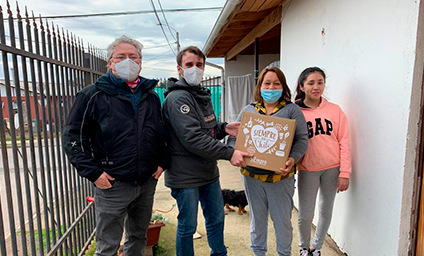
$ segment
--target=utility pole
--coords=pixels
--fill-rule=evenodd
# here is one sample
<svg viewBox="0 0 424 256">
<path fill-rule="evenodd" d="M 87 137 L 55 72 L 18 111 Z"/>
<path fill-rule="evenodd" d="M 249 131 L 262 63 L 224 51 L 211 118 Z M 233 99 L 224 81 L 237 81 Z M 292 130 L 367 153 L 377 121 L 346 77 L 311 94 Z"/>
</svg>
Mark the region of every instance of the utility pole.
<svg viewBox="0 0 424 256">
<path fill-rule="evenodd" d="M 177 50 L 177 55 L 180 51 L 180 47 L 179 38 L 179 32 L 176 32 L 176 36 Z"/>
</svg>

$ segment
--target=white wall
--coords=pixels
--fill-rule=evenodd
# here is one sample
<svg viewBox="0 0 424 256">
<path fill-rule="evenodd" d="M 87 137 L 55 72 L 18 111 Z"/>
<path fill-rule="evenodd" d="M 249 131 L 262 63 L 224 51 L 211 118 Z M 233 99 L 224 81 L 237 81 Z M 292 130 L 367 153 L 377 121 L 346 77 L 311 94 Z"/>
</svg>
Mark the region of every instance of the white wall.
<svg viewBox="0 0 424 256">
<path fill-rule="evenodd" d="M 329 233 L 342 250 L 353 256 L 384 255 L 398 255 L 406 255 L 407 244 L 399 243 L 401 222 L 402 193 L 405 173 L 412 171 L 405 169 L 407 152 L 408 125 L 418 122 L 416 109 L 410 109 L 413 84 L 419 1 L 380 0 L 376 1 L 363 0 L 351 1 L 327 0 L 295 0 L 290 5 L 282 20 L 281 66 L 286 75 L 292 90 L 301 71 L 308 66 L 319 66 L 327 72 L 327 85 L 325 96 L 342 107 L 350 121 L 351 143 L 353 170 L 349 191 L 337 195 L 332 222 Z"/>
<path fill-rule="evenodd" d="M 225 61 L 225 74 L 226 82 L 228 81 L 227 77 L 232 76 L 242 76 L 248 74 L 252 74 L 252 84 L 254 83 L 253 79 L 254 79 L 254 55 L 237 55 L 236 60 Z M 271 63 L 280 59 L 280 54 L 264 54 L 259 56 L 259 72 Z M 225 121 L 229 121 L 226 119 L 228 116 L 228 103 L 225 106 L 226 115 L 225 113 Z"/>
<path fill-rule="evenodd" d="M 254 69 L 254 55 L 237 55 L 235 60 L 225 61 L 225 76 L 237 76 L 249 74 L 253 75 Z M 264 54 L 259 56 L 259 72 L 268 65 L 274 61 L 278 61 L 280 58 L 280 54 Z"/>
</svg>

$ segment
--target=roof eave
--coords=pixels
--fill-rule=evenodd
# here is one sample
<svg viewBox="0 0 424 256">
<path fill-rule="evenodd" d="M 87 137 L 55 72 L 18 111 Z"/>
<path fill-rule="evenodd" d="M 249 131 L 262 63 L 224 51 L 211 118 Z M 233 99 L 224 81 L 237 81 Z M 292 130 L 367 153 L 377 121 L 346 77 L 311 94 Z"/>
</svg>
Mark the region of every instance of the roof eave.
<svg viewBox="0 0 424 256">
<path fill-rule="evenodd" d="M 228 19 L 231 15 L 235 9 L 238 4 L 244 0 L 227 0 L 227 1 L 220 14 L 207 40 L 203 48 L 203 53 L 207 56 L 208 56 L 212 48 L 216 42 L 220 35 L 220 32 L 223 27 L 228 23 Z"/>
</svg>

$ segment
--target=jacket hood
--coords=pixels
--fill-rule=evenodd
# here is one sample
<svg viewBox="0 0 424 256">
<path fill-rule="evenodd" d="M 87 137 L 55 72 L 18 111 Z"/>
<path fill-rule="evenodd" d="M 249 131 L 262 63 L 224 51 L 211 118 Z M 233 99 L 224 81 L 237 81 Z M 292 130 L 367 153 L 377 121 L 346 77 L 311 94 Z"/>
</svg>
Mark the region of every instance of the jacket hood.
<svg viewBox="0 0 424 256">
<path fill-rule="evenodd" d="M 171 92 L 175 90 L 185 90 L 189 92 L 198 100 L 202 101 L 206 101 L 210 98 L 211 94 L 209 89 L 200 85 L 196 86 L 194 86 L 188 85 L 184 79 L 177 80 L 176 78 L 169 78 L 166 82 L 166 86 L 165 97 Z"/>
<path fill-rule="evenodd" d="M 295 101 L 295 103 L 303 110 L 314 110 L 314 109 L 314 108 L 312 108 L 306 107 L 306 108 L 302 105 L 304 105 L 303 100 L 299 100 L 301 99 Z M 317 108 L 315 108 L 315 109 L 318 109 L 323 108 L 328 102 L 328 100 L 323 97 L 321 97 L 321 101 Z"/>
<path fill-rule="evenodd" d="M 107 73 L 102 76 L 95 82 L 96 88 L 106 93 L 111 95 L 115 95 L 119 93 L 117 86 L 111 78 L 112 73 Z M 158 80 L 149 79 L 139 76 L 141 82 L 137 85 L 143 87 L 141 88 L 144 93 L 152 91 L 155 87 L 158 82 Z M 126 82 L 122 79 L 118 79 L 124 83 Z"/>
</svg>

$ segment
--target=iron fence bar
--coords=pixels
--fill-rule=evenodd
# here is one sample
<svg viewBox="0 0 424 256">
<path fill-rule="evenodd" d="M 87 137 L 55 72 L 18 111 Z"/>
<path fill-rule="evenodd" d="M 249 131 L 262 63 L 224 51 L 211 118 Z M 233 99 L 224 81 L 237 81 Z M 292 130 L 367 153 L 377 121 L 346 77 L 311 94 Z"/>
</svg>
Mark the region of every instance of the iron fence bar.
<svg viewBox="0 0 424 256">
<path fill-rule="evenodd" d="M 46 123 L 47 116 L 46 113 L 44 90 L 44 83 L 48 84 L 47 81 L 43 80 L 43 65 L 47 63 L 37 59 L 37 64 L 39 84 L 39 88 L 41 111 L 42 122 L 41 125 L 42 137 L 40 135 L 40 141 L 43 137 L 43 144 L 40 149 L 43 149 L 43 159 L 45 159 L 45 164 L 43 169 L 42 176 L 42 188 L 44 208 L 44 212 L 43 214 L 45 222 L 44 224 L 46 245 L 46 249 L 49 250 L 50 246 L 50 233 L 49 214 L 48 197 L 46 177 L 46 172 L 49 178 L 50 168 L 48 147 Z M 35 35 L 36 54 L 40 54 L 39 36 L 41 35 L 43 42 L 44 32 L 44 28 L 41 20 L 40 25 L 41 32 L 40 35 L 37 28 Z M 44 72 L 46 72 L 45 68 Z M 35 17 L 34 20 L 35 23 Z"/>
<path fill-rule="evenodd" d="M 66 95 L 67 102 L 66 107 L 66 115 L 68 114 L 70 109 L 71 105 L 73 99 L 71 98 L 70 89 L 69 72 L 70 68 L 65 66 L 62 66 L 64 70 L 64 77 L 66 84 L 66 94 L 64 89 L 64 92 Z M 68 56 L 67 51 L 68 53 L 67 43 L 65 35 L 63 28 L 62 28 L 63 48 L 63 62 L 67 62 L 68 60 Z"/>
<path fill-rule="evenodd" d="M 17 253 L 17 241 L 16 237 L 13 205 L 11 185 L 10 170 L 5 168 L 4 172 L 6 187 L 6 197 L 8 208 L 8 212 L 12 250 L 14 254 Z M 2 50 L 2 57 L 4 73 L 5 78 L 6 92 L 9 119 L 14 129 L 14 115 L 13 111 L 11 90 L 8 60 L 7 53 Z M 15 129 L 11 130 L 12 149 L 12 153 L 14 161 L 14 166 L 16 169 L 16 165 L 20 166 L 17 161 L 17 147 Z M 1 21 L 0 26 L 0 40 L 1 44 L 5 44 L 4 24 Z M 0 18 L 3 18 L 2 11 Z M 9 162 L 6 157 L 5 162 Z"/>
<path fill-rule="evenodd" d="M 58 75 L 58 67 L 54 64 L 50 64 L 51 86 L 51 97 L 53 109 L 53 116 L 54 120 L 51 121 L 52 125 L 51 133 L 55 135 L 51 137 L 52 146 L 51 149 L 56 154 L 52 154 L 53 164 L 53 186 L 55 198 L 56 224 L 57 222 L 57 235 L 59 239 L 62 233 L 61 204 L 62 200 L 60 200 L 62 193 L 59 193 L 60 181 L 61 173 L 62 169 L 60 155 L 61 157 L 60 146 L 60 132 L 59 134 L 60 126 L 60 117 L 58 114 L 58 108 L 61 108 L 58 104 L 58 99 L 60 90 L 56 91 L 55 85 L 60 88 L 59 79 L 56 79 Z M 57 48 L 55 32 L 53 22 L 52 25 L 52 29 L 51 33 L 48 26 L 48 50 L 50 58 L 56 59 L 57 55 Z M 63 255 L 63 251 L 62 248 L 59 252 L 60 255 Z M 56 147 L 54 147 L 54 138 L 56 141 Z M 54 150 L 56 148 L 56 153 Z"/>
<path fill-rule="evenodd" d="M 3 112 L 1 109 L 0 114 L 0 120 L 2 120 L 2 124 L 0 126 L 0 137 L 2 154 L 3 166 L 4 170 L 9 170 L 8 158 L 7 151 L 7 145 L 5 133 L 5 128 L 3 122 Z M 6 246 L 4 229 L 3 214 L 2 207 L 0 207 L 0 252 L 2 256 L 6 256 L 7 255 L 6 250 Z M 2 19 L 1 9 L 1 5 L 0 8 L 0 18 Z M 0 104 L 2 104 L 2 101 L 0 101 Z M 0 200 L 0 206 L 1 204 L 1 198 Z"/>
<path fill-rule="evenodd" d="M 81 53 L 82 55 L 81 48 L 82 48 L 80 42 L 79 38 L 74 35 L 75 53 L 75 55 L 76 65 L 81 66 L 83 66 Z M 84 245 L 84 241 L 88 238 L 87 233 L 87 225 L 85 215 L 81 223 L 81 227 L 80 232 L 82 240 L 81 243 L 81 250 Z M 85 200 L 83 200 L 85 192 L 85 183 L 86 179 L 82 179 L 79 176 L 79 180 L 81 180 L 81 186 L 79 190 L 80 194 L 80 209 L 84 209 Z M 86 86 L 85 85 L 84 80 L 84 76 L 83 72 L 78 70 L 77 72 L 79 84 L 79 90 Z"/>
<path fill-rule="evenodd" d="M 93 58 L 91 45 L 89 43 L 88 47 L 89 59 L 90 64 L 90 68 L 94 68 L 94 60 Z M 93 83 L 94 81 L 94 73 L 90 71 L 90 83 Z"/>
<path fill-rule="evenodd" d="M 65 174 L 66 180 L 65 185 L 67 193 L 66 192 L 67 207 L 68 211 L 67 212 L 67 222 L 69 226 L 74 218 L 73 193 L 70 193 L 73 187 L 72 184 L 72 172 L 74 171 L 69 162 L 70 161 L 66 161 L 67 165 L 67 171 Z M 66 115 L 68 115 L 71 104 L 73 100 L 70 89 L 71 88 L 70 77 L 71 72 L 69 67 L 63 67 L 64 71 L 64 79 L 66 83 L 66 93 L 64 89 L 64 91 L 67 102 L 66 107 L 67 111 Z M 63 49 L 63 62 L 69 62 L 68 53 L 68 47 L 67 40 L 63 29 L 62 27 Z M 75 249 L 75 243 L 71 242 L 77 239 L 74 231 L 71 238 L 70 246 L 74 245 L 74 251 Z M 72 253 L 72 249 L 71 250 Z"/>
<path fill-rule="evenodd" d="M 77 217 L 77 213 L 76 192 L 75 171 L 70 171 L 68 175 L 69 175 L 68 181 L 70 184 L 70 190 L 74 192 L 70 193 L 72 195 L 72 199 L 70 200 L 71 206 L 72 220 L 75 220 Z M 74 87 L 73 83 L 74 79 L 74 70 L 70 68 L 68 68 L 69 80 L 68 78 L 69 84 L 67 91 L 72 103 L 74 100 Z M 66 41 L 65 38 L 66 44 L 66 62 L 71 63 L 72 63 L 71 54 L 71 47 L 69 39 L 69 33 L 67 30 L 66 37 Z M 77 240 L 77 236 L 76 232 L 72 232 L 72 237 L 73 243 L 72 241 L 73 249 L 74 251 L 78 251 Z"/>
<path fill-rule="evenodd" d="M 46 87 L 45 85 L 47 102 L 48 123 L 49 127 L 48 131 L 50 136 L 48 139 L 50 143 L 50 157 L 51 161 L 50 170 L 50 178 L 48 178 L 49 192 L 50 202 L 50 206 L 52 237 L 52 243 L 55 244 L 56 240 L 56 233 L 59 233 L 60 225 L 60 216 L 59 219 L 57 215 L 58 201 L 58 197 L 56 179 L 56 162 L 54 136 L 54 127 L 53 123 L 54 113 L 52 113 L 52 108 L 55 109 L 54 99 L 54 95 L 51 91 L 51 88 L 53 91 L 54 85 L 53 64 L 45 63 L 45 73 Z M 46 28 L 47 34 L 42 38 L 47 40 L 43 42 L 43 53 L 50 58 L 52 58 L 51 45 L 51 35 L 47 20 L 46 21 Z"/>
<path fill-rule="evenodd" d="M 52 120 L 51 105 L 50 87 L 49 74 L 49 68 L 50 64 L 46 62 L 43 62 L 44 78 L 44 82 L 45 84 L 43 92 L 45 90 L 47 114 L 44 125 L 45 133 L 45 152 L 47 171 L 47 175 L 48 197 L 45 195 L 48 200 L 49 205 L 50 225 L 51 231 L 46 229 L 46 234 L 49 233 L 52 239 L 48 241 L 47 246 L 48 251 L 51 247 L 51 242 L 55 243 L 56 239 L 56 234 L 55 230 L 56 228 L 54 215 L 54 202 L 52 182 L 52 173 L 56 167 L 50 163 L 54 162 L 54 153 L 53 149 L 54 147 L 52 127 L 51 120 Z M 41 36 L 41 40 L 42 54 L 47 57 L 48 55 L 47 51 L 46 36 L 46 31 L 44 28 L 41 17 L 40 16 Z M 48 26 L 47 31 L 48 33 Z"/>
<path fill-rule="evenodd" d="M 5 172 L 5 176 L 9 171 L 9 167 L 7 149 L 7 145 L 5 133 L 5 127 L 3 123 L 4 118 L 3 115 L 3 111 L 1 108 L 0 115 L 1 124 L 0 127 L 0 136 L 2 153 L 3 167 Z M 0 207 L 0 249 L 1 255 L 5 256 L 7 255 L 4 228 L 4 223 L 2 207 Z M 5 41 L 4 26 L 3 22 L 0 22 L 0 40 L 2 43 Z M 3 14 L 1 4 L 0 7 L 0 20 L 3 20 Z M 2 55 L 3 63 L 5 58 L 7 59 L 7 57 L 6 53 L 2 51 Z M 12 239 L 12 248 L 13 246 L 14 241 Z M 15 249 L 16 247 L 16 239 L 15 241 Z M 4 102 L 0 101 L 1 105 Z M 4 65 L 3 64 L 5 70 L 7 70 Z M 0 201 L 0 206 L 1 204 L 1 199 Z M 5 75 L 6 77 L 6 73 L 5 71 Z"/>
<path fill-rule="evenodd" d="M 21 143 L 23 153 L 22 155 L 24 167 L 24 175 L 25 187 L 27 199 L 27 211 L 28 221 L 30 240 L 31 254 L 36 255 L 35 235 L 34 228 L 34 224 L 32 206 L 32 201 L 30 187 L 29 175 L 33 176 L 36 175 L 36 168 L 32 168 L 35 170 L 35 174 L 31 174 L 28 166 L 26 153 L 27 151 L 25 143 Z M 34 137 L 33 137 L 31 108 L 29 93 L 27 62 L 26 58 L 21 56 L 21 63 L 23 74 L 25 100 L 26 104 L 27 119 L 29 139 L 31 155 L 31 162 L 33 167 L 36 166 L 35 161 Z M 17 5 L 18 26 L 20 45 L 21 49 L 25 51 L 24 32 L 21 16 L 19 12 L 19 6 Z M 25 140 L 25 135 L 24 126 L 22 126 L 21 131 L 21 139 Z"/>
<path fill-rule="evenodd" d="M 62 153 L 64 173 L 63 177 L 64 181 L 64 198 L 65 196 L 64 202 L 66 209 L 66 214 L 64 211 L 64 216 L 66 215 L 66 221 L 64 221 L 66 224 L 66 229 L 68 228 L 71 222 L 70 213 L 69 192 L 69 183 L 67 179 L 68 173 L 71 170 L 67 161 L 64 150 L 62 148 Z M 65 118 L 68 114 L 69 101 L 68 96 L 65 91 L 65 80 L 68 85 L 67 76 L 67 67 L 60 66 L 61 77 L 62 91 L 63 112 L 64 113 L 60 114 L 64 116 L 62 125 L 66 124 L 65 123 Z M 62 61 L 64 57 L 62 50 L 62 41 L 59 32 L 58 34 L 59 56 L 59 60 Z M 68 250 L 72 255 L 72 251 L 70 248 L 67 239 L 66 242 L 65 247 L 69 249 L 65 251 L 65 255 L 68 255 Z"/>
<path fill-rule="evenodd" d="M 70 216 L 70 222 L 76 219 L 77 213 L 76 205 L 75 200 L 76 190 L 75 185 L 74 178 L 75 171 L 68 161 L 68 177 L 69 191 L 73 191 L 70 195 L 70 208 L 69 212 Z M 73 81 L 73 69 L 65 67 L 66 71 L 65 73 L 66 77 L 67 85 L 67 96 L 69 99 L 69 108 L 74 99 L 74 93 L 72 81 Z M 63 30 L 64 46 L 64 54 L 65 62 L 71 63 L 70 47 L 69 40 L 69 36 L 68 31 L 66 37 Z M 76 236 L 76 232 L 72 232 L 72 240 L 71 245 L 73 245 L 73 250 L 76 251 L 78 250 L 76 240 L 77 240 Z"/>
<path fill-rule="evenodd" d="M 77 178 L 75 171 L 73 174 L 74 185 L 75 207 L 75 217 L 77 217 L 79 212 L 81 211 L 79 199 L 79 193 L 78 193 L 80 186 L 78 176 Z M 75 51 L 72 32 L 71 34 L 70 32 L 69 43 L 69 58 L 70 62 L 74 65 L 76 65 L 75 58 Z M 73 69 L 71 69 L 72 73 L 72 81 L 74 81 L 73 86 L 73 96 L 75 97 L 78 91 L 78 86 L 77 71 Z M 81 236 L 80 229 L 77 229 L 78 234 L 76 244 L 77 251 L 81 248 L 80 243 L 80 238 Z"/>
<path fill-rule="evenodd" d="M 66 230 L 70 222 L 66 222 L 66 210 L 65 199 L 68 191 L 64 188 L 64 177 L 62 173 L 66 173 L 66 158 L 64 150 L 62 150 L 60 140 L 64 123 L 64 119 L 61 118 L 64 117 L 64 104 L 63 104 L 64 95 L 60 85 L 62 84 L 62 89 L 64 84 L 63 75 L 63 70 L 61 66 L 55 65 L 56 77 L 57 93 L 59 116 L 56 122 L 56 128 L 57 151 L 58 161 L 59 187 L 60 193 L 62 200 L 60 200 L 61 204 L 61 222 L 64 224 L 63 229 Z M 59 28 L 57 28 L 57 39 L 55 36 L 55 30 L 53 30 L 54 54 L 54 58 L 59 61 L 61 52 L 60 51 L 60 35 Z M 64 245 L 65 249 L 65 255 L 68 255 L 68 244 L 66 240 Z M 60 254 L 63 255 L 63 253 Z"/>
<path fill-rule="evenodd" d="M 23 165 L 24 169 L 28 170 L 27 161 L 27 155 L 25 137 L 24 125 L 23 121 L 21 89 L 20 84 L 18 64 L 17 54 L 12 54 L 13 75 L 15 87 L 15 92 L 17 104 L 17 110 L 19 127 L 20 135 L 21 146 L 24 150 L 23 155 Z M 21 249 L 24 255 L 28 255 L 27 254 L 26 231 L 24 209 L 23 204 L 22 187 L 20 173 L 20 166 L 15 164 L 15 182 L 16 198 L 18 207 L 20 236 L 21 238 Z M 11 37 L 10 42 L 12 47 L 16 48 L 15 34 L 15 30 L 14 25 L 9 22 L 9 32 Z M 13 20 L 12 13 L 10 6 L 8 6 L 9 20 Z M 16 163 L 20 163 L 19 162 L 18 152 L 14 153 L 14 157 L 17 157 Z M 15 150 L 18 151 L 18 146 Z"/>
<path fill-rule="evenodd" d="M 38 104 L 37 81 L 36 77 L 35 66 L 35 59 L 29 59 L 30 64 L 32 85 L 33 96 L 35 117 L 37 134 L 37 142 L 38 152 L 40 167 L 40 172 L 42 176 L 42 184 L 44 183 L 43 179 L 44 175 L 44 166 L 41 136 L 41 131 L 40 116 Z M 37 223 L 37 230 L 39 235 L 42 229 L 42 221 L 39 196 L 35 196 L 36 205 Z M 37 195 L 37 192 L 40 193 L 38 182 L 38 177 L 36 163 L 34 163 L 34 175 L 33 180 L 35 195 Z M 38 237 L 38 243 L 40 256 L 44 254 L 43 242 L 43 238 L 40 234 Z M 29 18 L 27 12 L 27 36 L 29 41 L 31 42 L 31 31 Z M 34 16 L 33 17 L 34 33 L 34 37 L 37 43 L 38 41 L 38 31 Z M 33 47 L 31 43 L 28 46 L 29 51 L 33 53 Z"/>
</svg>

